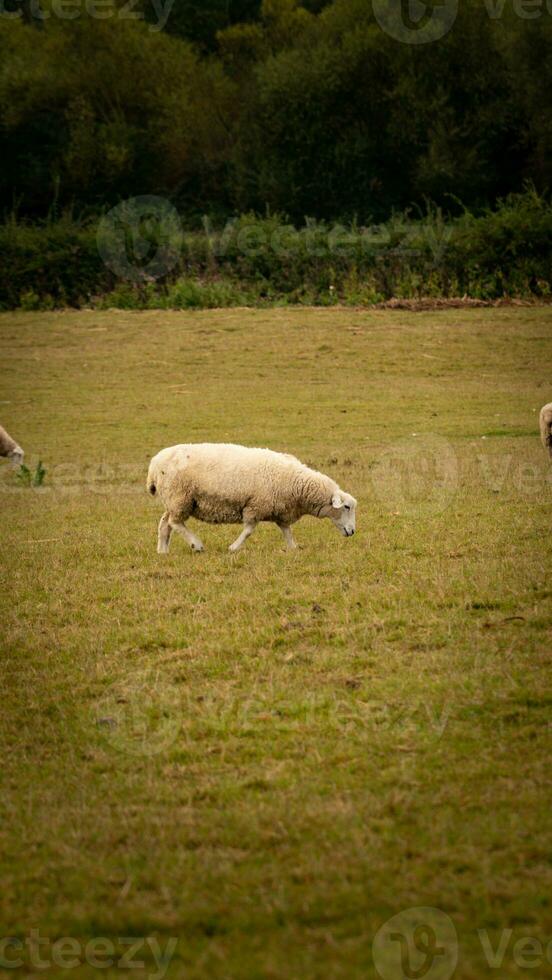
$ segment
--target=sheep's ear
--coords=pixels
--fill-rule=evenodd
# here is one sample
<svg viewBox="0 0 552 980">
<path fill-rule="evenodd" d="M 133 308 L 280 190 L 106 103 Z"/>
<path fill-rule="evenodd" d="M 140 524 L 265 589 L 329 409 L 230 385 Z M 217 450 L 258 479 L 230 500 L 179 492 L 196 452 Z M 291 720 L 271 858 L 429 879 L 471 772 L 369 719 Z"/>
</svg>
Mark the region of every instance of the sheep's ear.
<svg viewBox="0 0 552 980">
<path fill-rule="evenodd" d="M 331 504 L 334 509 L 340 509 L 344 506 L 344 501 L 342 496 L 340 492 L 335 492 L 332 497 Z"/>
</svg>

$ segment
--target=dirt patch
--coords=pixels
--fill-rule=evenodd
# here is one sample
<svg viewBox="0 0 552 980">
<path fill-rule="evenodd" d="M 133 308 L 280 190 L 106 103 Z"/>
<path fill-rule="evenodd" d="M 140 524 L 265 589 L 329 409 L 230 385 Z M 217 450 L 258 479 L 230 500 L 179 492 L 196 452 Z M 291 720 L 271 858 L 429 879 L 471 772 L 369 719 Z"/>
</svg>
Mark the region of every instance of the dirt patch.
<svg viewBox="0 0 552 980">
<path fill-rule="evenodd" d="M 465 297 L 441 298 L 423 297 L 416 299 L 404 299 L 394 298 L 384 302 L 373 304 L 372 309 L 393 309 L 415 311 L 462 308 L 502 307 L 506 306 L 519 307 L 550 305 L 549 301 L 531 299 L 527 300 L 504 298 L 493 300 L 476 299 Z"/>
</svg>

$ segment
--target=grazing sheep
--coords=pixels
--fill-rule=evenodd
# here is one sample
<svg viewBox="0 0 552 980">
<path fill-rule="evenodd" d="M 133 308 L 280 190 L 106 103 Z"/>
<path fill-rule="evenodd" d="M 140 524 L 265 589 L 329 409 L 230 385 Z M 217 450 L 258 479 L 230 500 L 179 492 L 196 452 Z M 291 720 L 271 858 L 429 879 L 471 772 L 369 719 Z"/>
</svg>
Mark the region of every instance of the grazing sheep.
<svg viewBox="0 0 552 980">
<path fill-rule="evenodd" d="M 203 551 L 202 541 L 185 526 L 190 515 L 207 523 L 224 524 L 243 523 L 243 530 L 230 547 L 231 552 L 238 551 L 260 522 L 274 522 L 280 528 L 288 548 L 296 547 L 290 527 L 304 515 L 330 519 L 344 536 L 352 536 L 355 530 L 356 499 L 341 490 L 331 478 L 307 467 L 293 456 L 260 448 L 247 448 L 239 445 L 202 443 L 179 445 L 164 449 L 151 459 L 146 489 L 153 495 L 158 494 L 166 509 L 160 521 L 158 535 L 158 553 L 168 553 L 172 530 L 176 530 L 184 536 L 194 551 Z"/>
<path fill-rule="evenodd" d="M 550 456 L 552 459 L 552 403 L 549 403 L 540 410 L 540 429 L 542 441 Z"/>
<path fill-rule="evenodd" d="M 22 464 L 24 457 L 24 453 L 20 446 L 13 440 L 2 426 L 0 426 L 0 456 L 6 457 L 12 460 L 14 465 L 18 465 Z"/>
</svg>

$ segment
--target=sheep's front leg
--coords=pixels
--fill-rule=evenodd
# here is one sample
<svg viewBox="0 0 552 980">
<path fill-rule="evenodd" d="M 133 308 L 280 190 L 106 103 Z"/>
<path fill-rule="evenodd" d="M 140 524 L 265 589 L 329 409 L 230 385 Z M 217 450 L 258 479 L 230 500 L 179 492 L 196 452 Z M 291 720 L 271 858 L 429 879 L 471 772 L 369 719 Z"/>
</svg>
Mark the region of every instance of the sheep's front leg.
<svg viewBox="0 0 552 980">
<path fill-rule="evenodd" d="M 284 525 L 278 525 L 283 535 L 287 548 L 291 550 L 296 548 L 297 546 L 292 534 L 290 526 Z"/>
<path fill-rule="evenodd" d="M 244 527 L 238 538 L 229 546 L 229 551 L 233 553 L 237 552 L 243 545 L 247 539 L 253 532 L 256 526 L 256 523 L 247 521 L 244 523 Z"/>
<path fill-rule="evenodd" d="M 172 528 L 169 522 L 169 514 L 167 510 L 163 515 L 160 520 L 158 528 L 158 539 L 157 552 L 160 554 L 165 554 L 169 552 L 169 547 Z"/>
<path fill-rule="evenodd" d="M 184 536 L 184 537 L 191 547 L 193 551 L 200 552 L 204 550 L 201 540 L 192 532 L 186 527 L 185 523 L 179 523 L 170 521 L 171 528 Z"/>
</svg>

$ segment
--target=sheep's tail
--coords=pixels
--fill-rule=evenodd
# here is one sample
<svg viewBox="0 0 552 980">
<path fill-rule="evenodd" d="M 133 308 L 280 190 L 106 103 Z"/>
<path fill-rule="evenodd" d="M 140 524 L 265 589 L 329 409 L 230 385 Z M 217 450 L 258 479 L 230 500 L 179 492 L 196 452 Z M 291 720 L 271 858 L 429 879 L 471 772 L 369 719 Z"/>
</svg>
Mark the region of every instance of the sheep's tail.
<svg viewBox="0 0 552 980">
<path fill-rule="evenodd" d="M 156 473 L 154 465 L 151 463 L 148 472 L 146 488 L 148 493 L 155 497 L 157 492 L 156 477 Z"/>
<path fill-rule="evenodd" d="M 545 448 L 552 459 L 552 406 L 548 405 L 541 410 L 540 417 L 540 428 L 542 441 Z"/>
</svg>

